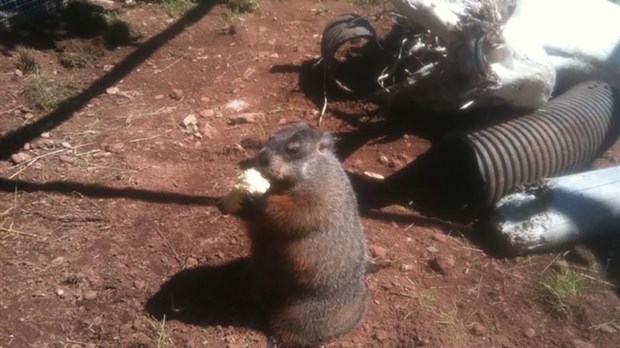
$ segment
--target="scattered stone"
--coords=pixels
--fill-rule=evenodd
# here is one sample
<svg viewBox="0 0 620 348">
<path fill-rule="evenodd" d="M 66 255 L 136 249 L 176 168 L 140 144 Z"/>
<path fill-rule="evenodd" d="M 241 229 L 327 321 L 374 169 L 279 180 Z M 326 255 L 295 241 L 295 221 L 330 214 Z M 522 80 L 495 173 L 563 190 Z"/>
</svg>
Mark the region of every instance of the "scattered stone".
<svg viewBox="0 0 620 348">
<path fill-rule="evenodd" d="M 33 119 L 34 118 L 34 114 L 30 112 L 28 112 L 23 115 L 24 120 L 28 121 L 29 120 Z"/>
<path fill-rule="evenodd" d="M 399 168 L 403 166 L 403 164 L 400 160 L 396 159 L 390 159 L 388 165 L 388 167 L 393 168 Z"/>
<path fill-rule="evenodd" d="M 26 151 L 30 150 L 31 146 L 32 145 L 28 142 L 26 142 L 23 147 L 24 150 Z"/>
<path fill-rule="evenodd" d="M 16 69 L 14 73 L 16 75 L 14 76 L 21 77 L 24 75 L 22 71 L 20 69 Z"/>
<path fill-rule="evenodd" d="M 119 94 L 120 91 L 119 88 L 115 87 L 111 87 L 106 89 L 106 93 L 110 95 L 114 95 Z"/>
<path fill-rule="evenodd" d="M 105 147 L 105 151 L 109 152 L 110 153 L 121 153 L 125 145 L 121 142 L 114 142 L 116 143 L 108 144 Z"/>
<path fill-rule="evenodd" d="M 111 71 L 114 67 L 113 65 L 109 64 L 105 64 L 103 67 L 103 71 L 106 72 L 107 72 Z"/>
<path fill-rule="evenodd" d="M 439 252 L 439 248 L 438 250 L 437 248 L 433 246 L 430 246 L 425 249 L 431 253 L 435 253 Z"/>
<path fill-rule="evenodd" d="M 389 159 L 384 154 L 380 154 L 378 158 L 378 162 L 383 165 L 388 165 L 389 163 Z"/>
<path fill-rule="evenodd" d="M 286 118 L 282 118 L 278 121 L 278 125 L 281 126 L 282 126 L 288 123 L 288 120 Z"/>
<path fill-rule="evenodd" d="M 139 290 L 143 289 L 145 286 L 145 282 L 141 280 L 135 280 L 133 283 L 134 287 Z"/>
<path fill-rule="evenodd" d="M 66 142 L 61 142 L 61 146 L 65 148 L 67 148 L 67 149 L 72 147 L 70 143 Z"/>
<path fill-rule="evenodd" d="M 240 99 L 236 99 L 227 103 L 225 106 L 226 109 L 236 112 L 240 112 L 245 110 L 251 105 L 245 101 Z"/>
<path fill-rule="evenodd" d="M 50 133 L 48 132 L 43 132 L 41 135 L 42 138 L 48 138 L 50 137 Z"/>
<path fill-rule="evenodd" d="M 175 100 L 179 100 L 183 99 L 184 95 L 183 91 L 179 89 L 173 89 L 169 95 L 169 97 Z"/>
<path fill-rule="evenodd" d="M 97 294 L 96 292 L 92 290 L 89 290 L 85 292 L 83 296 L 85 300 L 91 301 L 96 299 L 97 298 Z"/>
<path fill-rule="evenodd" d="M 389 339 L 389 334 L 387 331 L 383 330 L 378 330 L 374 333 L 373 337 L 378 341 L 380 342 L 384 342 Z"/>
<path fill-rule="evenodd" d="M 514 346 L 511 342 L 509 338 L 503 335 L 495 335 L 494 338 L 494 340 L 496 344 L 496 346 L 504 348 L 513 348 Z"/>
<path fill-rule="evenodd" d="M 411 160 L 407 155 L 400 153 L 402 154 L 398 154 L 397 157 L 400 160 L 406 163 L 410 162 Z"/>
<path fill-rule="evenodd" d="M 487 331 L 486 327 L 479 323 L 474 323 L 471 328 L 471 331 L 474 335 L 479 336 L 485 336 L 487 332 Z"/>
<path fill-rule="evenodd" d="M 531 339 L 532 338 L 536 335 L 536 331 L 532 328 L 530 328 L 526 330 L 524 334 L 525 334 L 525 336 Z"/>
<path fill-rule="evenodd" d="M 403 272 L 406 272 L 414 270 L 414 266 L 410 264 L 403 264 L 400 266 L 400 270 Z"/>
<path fill-rule="evenodd" d="M 200 112 L 200 116 L 204 118 L 213 118 L 215 115 L 215 111 L 212 109 L 206 109 Z"/>
<path fill-rule="evenodd" d="M 65 295 L 65 293 L 63 289 L 58 289 L 56 292 L 56 294 L 60 297 L 64 297 Z"/>
<path fill-rule="evenodd" d="M 153 98 L 156 100 L 160 100 L 164 98 L 164 95 L 160 94 L 161 95 L 157 95 Z"/>
<path fill-rule="evenodd" d="M 196 116 L 192 114 L 189 114 L 183 119 L 182 124 L 187 127 L 197 125 L 197 121 L 198 123 Z"/>
<path fill-rule="evenodd" d="M 207 123 L 203 125 L 201 129 L 201 132 L 206 138 L 211 139 L 215 137 L 219 134 L 219 131 L 214 127 L 208 123 Z"/>
<path fill-rule="evenodd" d="M 198 265 L 198 260 L 195 258 L 190 256 L 186 258 L 185 262 L 185 266 L 189 268 L 190 268 L 194 267 Z"/>
<path fill-rule="evenodd" d="M 610 323 L 605 323 L 598 326 L 598 330 L 602 332 L 610 334 L 614 334 L 618 332 L 615 328 L 610 325 Z"/>
<path fill-rule="evenodd" d="M 374 179 L 382 180 L 386 178 L 383 175 L 376 173 L 368 171 L 366 171 L 362 173 L 364 174 L 364 175 Z"/>
<path fill-rule="evenodd" d="M 371 255 L 372 256 L 379 259 L 385 259 L 387 254 L 387 252 L 385 248 L 377 245 L 370 245 L 368 248 L 369 251 Z"/>
<path fill-rule="evenodd" d="M 62 155 L 58 157 L 61 162 L 72 164 L 70 163 L 74 163 L 78 160 L 75 157 L 67 155 Z"/>
<path fill-rule="evenodd" d="M 244 113 L 235 115 L 230 117 L 228 121 L 229 125 L 248 124 L 258 123 L 257 122 L 257 121 L 261 121 L 265 119 L 263 114 L 259 112 L 254 112 L 256 113 Z"/>
<path fill-rule="evenodd" d="M 275 59 L 279 58 L 279 54 L 275 52 L 268 55 L 270 56 L 267 57 Z"/>
<path fill-rule="evenodd" d="M 19 152 L 12 155 L 11 154 L 11 159 L 15 164 L 19 164 L 27 161 L 31 159 L 32 158 L 28 153 L 24 152 Z"/>
</svg>

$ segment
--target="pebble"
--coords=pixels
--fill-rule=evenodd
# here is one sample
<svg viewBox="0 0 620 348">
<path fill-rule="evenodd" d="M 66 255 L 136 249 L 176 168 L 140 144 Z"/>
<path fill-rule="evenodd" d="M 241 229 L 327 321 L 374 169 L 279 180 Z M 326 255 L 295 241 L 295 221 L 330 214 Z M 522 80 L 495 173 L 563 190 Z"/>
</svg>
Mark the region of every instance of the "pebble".
<svg viewBox="0 0 620 348">
<path fill-rule="evenodd" d="M 141 280 L 135 280 L 133 283 L 134 287 L 139 290 L 143 289 L 145 286 L 145 282 Z"/>
<path fill-rule="evenodd" d="M 122 152 L 123 148 L 124 148 L 124 144 L 120 142 L 114 142 L 116 143 L 108 144 L 104 147 L 106 151 L 112 153 L 118 153 Z"/>
<path fill-rule="evenodd" d="M 75 163 L 77 159 L 78 158 L 76 158 L 72 156 L 66 155 L 62 155 L 58 157 L 61 162 L 70 163 Z"/>
<path fill-rule="evenodd" d="M 206 138 L 211 139 L 218 135 L 219 133 L 219 131 L 214 127 L 207 123 L 203 125 L 201 129 L 201 132 Z"/>
<path fill-rule="evenodd" d="M 65 148 L 70 148 L 72 147 L 70 143 L 66 142 L 61 142 L 61 146 Z"/>
<path fill-rule="evenodd" d="M 531 339 L 532 338 L 536 335 L 536 331 L 532 328 L 530 328 L 526 330 L 524 334 L 525 334 L 525 336 Z"/>
<path fill-rule="evenodd" d="M 436 247 L 432 246 L 430 246 L 425 249 L 431 253 L 437 253 L 439 251 Z"/>
<path fill-rule="evenodd" d="M 200 116 L 204 118 L 211 118 L 215 116 L 215 111 L 212 109 L 206 109 L 200 112 Z"/>
<path fill-rule="evenodd" d="M 364 174 L 364 175 L 374 179 L 382 180 L 386 178 L 383 175 L 376 173 L 368 171 L 366 171 L 362 173 Z"/>
<path fill-rule="evenodd" d="M 54 265 L 58 265 L 62 264 L 65 260 L 65 258 L 61 256 L 57 257 L 51 261 L 51 264 Z"/>
<path fill-rule="evenodd" d="M 15 76 L 20 77 L 22 77 L 24 75 L 22 71 L 20 69 L 16 69 L 14 72 Z"/>
<path fill-rule="evenodd" d="M 389 337 L 389 333 L 387 331 L 383 330 L 377 330 L 374 334 L 373 336 L 377 341 L 382 342 L 386 341 Z"/>
<path fill-rule="evenodd" d="M 370 245 L 368 248 L 369 251 L 372 256 L 379 259 L 385 259 L 387 254 L 387 252 L 385 248 L 378 245 Z"/>
<path fill-rule="evenodd" d="M 478 336 L 482 336 L 486 335 L 487 331 L 486 327 L 479 323 L 474 323 L 471 328 L 471 332 L 475 335 Z"/>
<path fill-rule="evenodd" d="M 388 165 L 390 161 L 389 160 L 384 154 L 380 154 L 378 158 L 378 162 L 383 165 Z"/>
<path fill-rule="evenodd" d="M 23 152 L 19 152 L 12 155 L 11 154 L 11 159 L 15 164 L 19 164 L 27 161 L 31 159 L 32 157 L 27 153 Z"/>
<path fill-rule="evenodd" d="M 111 87 L 106 89 L 106 93 L 110 95 L 115 95 L 119 93 L 120 92 L 119 88 L 115 87 Z"/>
<path fill-rule="evenodd" d="M 228 121 L 229 125 L 246 124 L 250 124 L 257 123 L 257 121 L 259 121 L 264 120 L 264 116 L 263 114 L 259 112 L 254 112 L 256 113 L 244 113 L 235 115 L 230 117 Z"/>
<path fill-rule="evenodd" d="M 83 296 L 84 296 L 84 299 L 87 300 L 91 301 L 97 298 L 97 293 L 95 291 L 91 290 L 87 291 L 86 291 Z"/>
<path fill-rule="evenodd" d="M 194 267 L 198 265 L 198 260 L 195 258 L 190 256 L 186 258 L 185 262 L 185 266 L 189 268 L 190 268 Z"/>
<path fill-rule="evenodd" d="M 26 142 L 23 147 L 24 150 L 26 151 L 30 150 L 31 146 L 32 145 L 28 142 Z"/>
<path fill-rule="evenodd" d="M 30 112 L 28 112 L 24 114 L 23 117 L 26 120 L 30 120 L 34 118 L 34 114 Z"/>
<path fill-rule="evenodd" d="M 114 65 L 108 64 L 107 64 L 103 66 L 103 70 L 104 72 L 108 72 L 112 70 L 114 67 Z"/>
<path fill-rule="evenodd" d="M 169 95 L 170 97 L 171 98 L 175 100 L 181 100 L 184 96 L 184 94 L 182 90 L 178 89 L 173 89 Z"/>
<path fill-rule="evenodd" d="M 50 137 L 50 133 L 48 132 L 43 132 L 40 136 L 43 138 L 48 138 Z"/>
<path fill-rule="evenodd" d="M 197 120 L 196 116 L 193 114 L 189 114 L 182 120 L 183 125 L 187 127 L 187 126 L 196 125 L 198 121 Z"/>
<path fill-rule="evenodd" d="M 233 100 L 228 102 L 225 106 L 226 109 L 236 112 L 240 112 L 246 110 L 250 105 L 246 101 L 239 99 L 235 99 Z"/>
<path fill-rule="evenodd" d="M 64 297 L 65 293 L 63 289 L 58 289 L 56 292 L 56 294 L 60 297 Z"/>
<path fill-rule="evenodd" d="M 404 272 L 408 272 L 409 271 L 414 270 L 414 266 L 410 264 L 402 264 L 400 267 L 400 271 Z"/>
<path fill-rule="evenodd" d="M 164 95 L 160 94 L 161 95 L 157 95 L 153 98 L 156 100 L 160 100 L 164 98 Z"/>
</svg>

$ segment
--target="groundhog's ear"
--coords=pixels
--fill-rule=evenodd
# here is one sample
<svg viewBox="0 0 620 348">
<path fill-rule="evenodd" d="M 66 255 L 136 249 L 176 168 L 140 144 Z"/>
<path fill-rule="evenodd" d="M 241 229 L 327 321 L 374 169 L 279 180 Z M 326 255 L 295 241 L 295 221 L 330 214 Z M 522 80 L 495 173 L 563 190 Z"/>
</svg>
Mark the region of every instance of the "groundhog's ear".
<svg viewBox="0 0 620 348">
<path fill-rule="evenodd" d="M 319 151 L 323 152 L 327 151 L 334 152 L 335 142 L 334 138 L 331 133 L 326 132 L 321 135 L 321 137 L 318 146 Z"/>
</svg>

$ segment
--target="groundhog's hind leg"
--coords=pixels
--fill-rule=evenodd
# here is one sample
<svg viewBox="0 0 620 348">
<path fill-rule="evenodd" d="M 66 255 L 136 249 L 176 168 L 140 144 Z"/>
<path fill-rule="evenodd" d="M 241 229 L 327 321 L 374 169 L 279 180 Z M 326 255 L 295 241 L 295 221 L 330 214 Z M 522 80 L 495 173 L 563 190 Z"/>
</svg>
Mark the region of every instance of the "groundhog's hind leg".
<svg viewBox="0 0 620 348">
<path fill-rule="evenodd" d="M 361 321 L 365 314 L 367 305 L 367 293 L 364 288 L 364 292 L 344 303 L 340 300 L 329 299 L 320 301 L 315 299 L 305 301 L 299 300 L 278 310 L 271 316 L 270 327 L 278 341 L 286 348 L 297 348 L 314 347 L 348 333 Z"/>
</svg>

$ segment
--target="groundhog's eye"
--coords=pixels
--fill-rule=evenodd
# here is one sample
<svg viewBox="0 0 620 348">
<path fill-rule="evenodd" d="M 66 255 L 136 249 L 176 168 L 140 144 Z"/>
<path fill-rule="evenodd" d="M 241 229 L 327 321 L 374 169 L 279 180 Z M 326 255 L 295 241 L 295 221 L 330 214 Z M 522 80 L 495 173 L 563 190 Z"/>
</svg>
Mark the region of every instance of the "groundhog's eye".
<svg viewBox="0 0 620 348">
<path fill-rule="evenodd" d="M 296 142 L 292 142 L 294 143 L 289 143 L 287 146 L 287 153 L 291 155 L 295 155 L 295 154 L 299 153 L 300 149 L 300 144 Z"/>
</svg>

